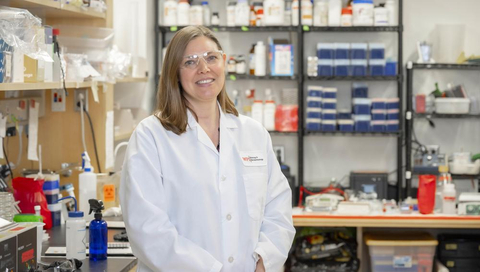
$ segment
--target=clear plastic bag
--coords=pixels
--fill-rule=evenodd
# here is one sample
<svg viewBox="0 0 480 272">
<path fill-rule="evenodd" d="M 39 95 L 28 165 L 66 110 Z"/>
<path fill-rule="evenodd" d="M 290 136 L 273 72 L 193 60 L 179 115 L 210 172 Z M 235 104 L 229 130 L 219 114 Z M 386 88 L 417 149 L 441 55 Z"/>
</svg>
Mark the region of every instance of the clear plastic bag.
<svg viewBox="0 0 480 272">
<path fill-rule="evenodd" d="M 28 10 L 0 6 L 0 38 L 4 40 L 8 44 L 31 58 L 48 62 L 53 62 L 53 60 L 46 50 L 44 30 L 41 27 L 41 20 L 33 15 Z"/>
<path fill-rule="evenodd" d="M 132 61 L 132 57 L 130 53 L 124 53 L 119 51 L 118 47 L 115 44 L 109 52 L 108 59 L 109 66 L 108 72 L 109 76 L 115 78 L 123 78 L 129 76 L 130 73 L 129 73 Z"/>
</svg>

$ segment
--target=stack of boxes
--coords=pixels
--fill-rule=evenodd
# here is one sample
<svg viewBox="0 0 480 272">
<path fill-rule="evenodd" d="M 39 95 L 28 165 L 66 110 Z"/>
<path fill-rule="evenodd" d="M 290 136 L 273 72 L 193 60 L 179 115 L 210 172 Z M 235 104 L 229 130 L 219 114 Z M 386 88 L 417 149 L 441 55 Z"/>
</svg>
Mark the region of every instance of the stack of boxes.
<svg viewBox="0 0 480 272">
<path fill-rule="evenodd" d="M 61 207 L 62 209 L 61 203 L 57 203 L 59 196 L 60 191 L 59 188 L 59 174 L 50 174 L 45 176 L 45 181 L 43 187 L 43 191 L 46 197 L 48 208 L 51 212 L 52 220 L 52 226 L 59 226 L 61 223 Z"/>
<path fill-rule="evenodd" d="M 316 75 L 314 69 L 308 68 L 309 76 L 322 76 L 326 77 L 333 76 L 341 77 L 352 76 L 358 77 L 367 76 L 395 76 L 397 73 L 396 69 L 397 65 L 395 61 L 385 61 L 385 45 L 381 43 L 317 43 L 317 53 L 318 65 Z"/>
<path fill-rule="evenodd" d="M 336 111 L 337 101 L 337 88 L 324 88 L 317 86 L 308 86 L 307 109 L 306 128 L 310 131 L 320 131 L 331 132 L 339 130 L 341 132 L 397 132 L 399 129 L 399 118 L 400 114 L 399 105 L 399 98 L 369 98 L 368 93 L 368 85 L 364 83 L 353 83 L 352 92 L 352 110 Z"/>
</svg>

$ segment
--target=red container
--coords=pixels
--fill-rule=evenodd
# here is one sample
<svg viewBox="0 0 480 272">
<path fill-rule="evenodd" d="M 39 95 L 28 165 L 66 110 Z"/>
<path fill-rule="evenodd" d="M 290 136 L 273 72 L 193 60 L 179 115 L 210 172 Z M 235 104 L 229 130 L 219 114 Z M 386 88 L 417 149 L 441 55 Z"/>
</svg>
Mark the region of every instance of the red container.
<svg viewBox="0 0 480 272">
<path fill-rule="evenodd" d="M 276 131 L 287 132 L 296 132 L 298 129 L 298 105 L 278 105 L 276 109 L 275 118 L 275 129 Z"/>
<path fill-rule="evenodd" d="M 41 209 L 40 208 L 40 212 L 43 218 L 44 228 L 49 230 L 52 226 L 52 219 L 50 210 L 48 210 L 47 201 L 43 191 L 44 180 L 34 180 L 33 178 L 17 177 L 12 180 L 12 185 L 14 189 L 14 197 L 16 201 L 21 201 L 18 205 L 22 213 L 35 214 L 34 206 L 39 205 Z"/>
<path fill-rule="evenodd" d="M 415 96 L 416 112 L 417 113 L 425 113 L 426 111 L 426 95 L 424 94 L 420 94 Z"/>
<path fill-rule="evenodd" d="M 419 178 L 418 195 L 417 193 L 418 202 L 418 206 L 420 213 L 425 214 L 429 214 L 433 212 L 435 204 L 436 182 L 436 175 L 420 175 Z"/>
</svg>

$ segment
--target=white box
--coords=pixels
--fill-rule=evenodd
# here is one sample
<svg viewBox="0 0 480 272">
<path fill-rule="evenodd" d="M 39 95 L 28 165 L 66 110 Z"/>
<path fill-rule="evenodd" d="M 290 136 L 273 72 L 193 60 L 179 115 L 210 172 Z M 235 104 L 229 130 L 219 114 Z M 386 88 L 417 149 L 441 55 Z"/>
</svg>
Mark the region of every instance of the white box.
<svg viewBox="0 0 480 272">
<path fill-rule="evenodd" d="M 470 99 L 468 98 L 436 98 L 435 101 L 435 112 L 439 114 L 467 114 L 469 113 L 470 103 Z"/>
<path fill-rule="evenodd" d="M 13 58 L 12 62 L 13 71 L 12 82 L 17 83 L 23 83 L 24 81 L 24 54 L 17 49 L 14 49 L 13 54 Z"/>
</svg>

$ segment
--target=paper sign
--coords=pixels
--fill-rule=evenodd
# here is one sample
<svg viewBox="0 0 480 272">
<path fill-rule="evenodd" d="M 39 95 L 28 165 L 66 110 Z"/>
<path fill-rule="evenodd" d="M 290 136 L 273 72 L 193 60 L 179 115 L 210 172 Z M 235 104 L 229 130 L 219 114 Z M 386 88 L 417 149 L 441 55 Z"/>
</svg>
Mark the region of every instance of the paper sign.
<svg viewBox="0 0 480 272">
<path fill-rule="evenodd" d="M 31 160 L 38 161 L 37 149 L 38 137 L 38 117 L 39 113 L 40 103 L 33 100 L 32 99 L 30 104 L 29 102 L 29 124 L 28 147 L 28 160 Z"/>
<path fill-rule="evenodd" d="M 7 116 L 3 117 L 1 113 L 0 115 L 0 137 L 4 138 L 6 135 L 6 128 Z"/>
<path fill-rule="evenodd" d="M 105 135 L 106 139 L 105 146 L 106 150 L 105 170 L 106 170 L 113 167 L 114 165 L 114 111 L 108 111 L 106 115 L 106 131 Z"/>
<path fill-rule="evenodd" d="M 99 103 L 98 89 L 98 85 L 97 81 L 92 81 L 91 88 L 94 100 L 97 103 Z"/>
</svg>

